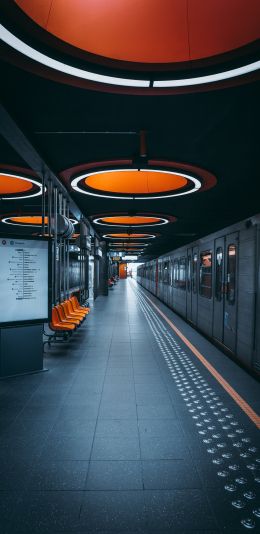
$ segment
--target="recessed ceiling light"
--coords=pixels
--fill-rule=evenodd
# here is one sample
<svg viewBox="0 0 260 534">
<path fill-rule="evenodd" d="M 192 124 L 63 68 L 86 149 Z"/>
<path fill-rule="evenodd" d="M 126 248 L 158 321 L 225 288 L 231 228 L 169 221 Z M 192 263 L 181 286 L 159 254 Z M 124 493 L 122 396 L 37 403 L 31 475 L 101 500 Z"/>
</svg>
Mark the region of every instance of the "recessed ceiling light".
<svg viewBox="0 0 260 534">
<path fill-rule="evenodd" d="M 105 226 L 116 226 L 127 227 L 131 226 L 135 227 L 146 226 L 157 226 L 166 224 L 169 222 L 166 218 L 149 216 L 124 216 L 106 216 L 93 219 L 93 223 Z"/>
<path fill-rule="evenodd" d="M 0 197 L 4 200 L 12 200 L 30 198 L 42 195 L 42 184 L 39 182 L 31 178 L 9 173 L 10 172 L 0 172 Z"/>
<path fill-rule="evenodd" d="M 151 87 L 156 89 L 169 88 L 180 88 L 211 84 L 222 81 L 244 76 L 260 69 L 260 61 L 255 61 L 245 65 L 231 69 L 218 72 L 214 74 L 200 76 L 189 78 L 158 80 L 148 80 L 123 78 L 100 74 L 72 66 L 73 65 L 56 60 L 49 56 L 40 52 L 17 37 L 1 24 L 0 27 L 0 38 L 8 45 L 30 59 L 47 67 L 53 70 L 58 71 L 73 77 L 87 80 L 88 81 L 117 86 L 148 89 Z"/>
<path fill-rule="evenodd" d="M 165 198 L 189 194 L 197 192 L 201 187 L 201 183 L 198 178 L 183 172 L 159 169 L 137 169 L 115 168 L 102 171 L 91 172 L 78 176 L 72 180 L 71 187 L 77 192 L 88 195 L 107 198 L 145 200 L 150 199 Z"/>
</svg>

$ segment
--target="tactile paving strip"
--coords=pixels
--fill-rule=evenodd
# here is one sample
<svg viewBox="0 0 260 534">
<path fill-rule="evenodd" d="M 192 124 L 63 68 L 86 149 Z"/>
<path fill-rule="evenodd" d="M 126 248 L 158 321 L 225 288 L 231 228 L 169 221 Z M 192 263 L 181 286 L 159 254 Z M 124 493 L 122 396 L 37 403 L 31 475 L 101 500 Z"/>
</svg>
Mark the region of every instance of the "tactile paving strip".
<svg viewBox="0 0 260 534">
<path fill-rule="evenodd" d="M 242 527 L 249 529 L 255 529 L 260 528 L 260 507 L 257 503 L 257 495 L 259 495 L 260 473 L 260 459 L 257 447 L 252 442 L 245 429 L 236 419 L 230 408 L 226 406 L 219 396 L 204 378 L 193 360 L 181 346 L 177 336 L 171 333 L 154 311 L 143 291 L 135 286 L 131 281 L 131 286 L 136 295 L 138 301 L 168 367 L 178 390 L 184 401 L 193 420 L 198 434 L 207 453 L 212 459 L 212 464 L 216 466 L 216 476 L 223 479 L 223 490 L 230 494 L 230 506 L 239 511 L 238 523 L 240 521 Z"/>
</svg>

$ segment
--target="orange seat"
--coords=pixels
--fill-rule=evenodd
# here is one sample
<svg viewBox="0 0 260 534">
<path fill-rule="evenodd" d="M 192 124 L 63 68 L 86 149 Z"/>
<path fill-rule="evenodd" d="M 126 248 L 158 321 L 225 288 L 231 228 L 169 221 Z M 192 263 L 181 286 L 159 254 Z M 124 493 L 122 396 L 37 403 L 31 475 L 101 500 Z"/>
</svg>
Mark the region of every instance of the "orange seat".
<svg viewBox="0 0 260 534">
<path fill-rule="evenodd" d="M 84 313 L 86 316 L 89 313 L 90 309 L 91 308 L 85 308 L 79 305 L 78 300 L 77 301 L 76 297 L 72 297 L 71 296 L 70 301 L 75 312 L 80 311 Z"/>
<path fill-rule="evenodd" d="M 60 321 L 63 322 L 68 322 L 72 324 L 79 325 L 80 323 L 81 322 L 77 319 L 65 314 L 64 308 L 60 305 L 60 304 L 56 306 L 56 307 Z"/>
<path fill-rule="evenodd" d="M 84 312 L 80 310 L 74 311 L 72 304 L 70 300 L 66 300 L 68 301 L 65 301 L 69 310 L 71 315 L 75 314 L 79 316 L 83 319 L 85 319 L 85 314 Z"/>
<path fill-rule="evenodd" d="M 65 332 L 72 331 L 76 328 L 75 324 L 72 324 L 68 322 L 61 322 L 59 319 L 58 313 L 56 309 L 54 307 L 52 310 L 52 320 L 50 323 L 50 327 L 55 331 L 63 331 Z"/>
<path fill-rule="evenodd" d="M 63 307 L 65 315 L 71 316 L 72 317 L 80 321 L 80 322 L 84 320 L 83 319 L 82 315 L 76 313 L 72 311 L 72 310 L 69 306 L 68 301 L 65 301 L 61 303 L 62 308 Z"/>
</svg>

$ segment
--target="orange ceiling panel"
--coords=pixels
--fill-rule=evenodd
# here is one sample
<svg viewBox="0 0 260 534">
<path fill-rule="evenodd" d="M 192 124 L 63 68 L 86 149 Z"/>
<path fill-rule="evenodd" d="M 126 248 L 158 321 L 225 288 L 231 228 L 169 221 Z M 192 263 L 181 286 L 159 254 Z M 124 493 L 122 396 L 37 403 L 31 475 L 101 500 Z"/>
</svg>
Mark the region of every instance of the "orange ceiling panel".
<svg viewBox="0 0 260 534">
<path fill-rule="evenodd" d="M 38 24 L 43 27 L 46 28 L 51 7 L 53 0 L 15 0 L 19 7 Z"/>
<path fill-rule="evenodd" d="M 0 175 L 0 195 L 14 194 L 27 192 L 31 190 L 33 188 L 33 184 L 29 181 L 20 179 L 19 177 L 13 177 L 2 175 Z"/>
<path fill-rule="evenodd" d="M 129 234 L 125 233 L 110 233 L 112 234 L 107 234 L 107 237 L 116 238 L 126 238 L 130 239 L 137 238 L 145 238 L 150 237 L 150 234 L 133 233 Z"/>
<path fill-rule="evenodd" d="M 16 216 L 14 217 L 10 217 L 10 221 L 17 224 L 40 225 L 39 226 L 42 224 L 42 217 L 40 216 Z M 48 224 L 48 217 L 45 217 L 45 224 Z"/>
<path fill-rule="evenodd" d="M 140 194 L 163 193 L 161 192 L 171 191 L 185 187 L 189 181 L 185 178 L 173 173 L 150 171 L 118 171 L 116 170 L 112 172 L 104 172 L 97 174 L 89 175 L 85 180 L 86 185 L 97 190 L 116 193 Z"/>
<path fill-rule="evenodd" d="M 134 216 L 122 216 L 120 217 L 116 216 L 112 216 L 110 217 L 106 217 L 99 219 L 102 223 L 126 225 L 138 225 L 153 224 L 157 223 L 161 221 L 161 218 L 156 217 Z"/>
<path fill-rule="evenodd" d="M 188 4 L 189 24 L 189 35 L 191 59 L 197 59 L 212 56 L 230 51 L 245 45 L 260 38 L 260 0 L 251 0 L 247 1 L 243 0 L 189 0 Z"/>
<path fill-rule="evenodd" d="M 94 54 L 118 60 L 147 63 L 172 63 L 213 56 L 232 50 L 255 40 L 259 37 L 260 4 L 259 0 L 170 0 L 14 0 L 35 22 L 60 39 L 76 47 Z"/>
</svg>

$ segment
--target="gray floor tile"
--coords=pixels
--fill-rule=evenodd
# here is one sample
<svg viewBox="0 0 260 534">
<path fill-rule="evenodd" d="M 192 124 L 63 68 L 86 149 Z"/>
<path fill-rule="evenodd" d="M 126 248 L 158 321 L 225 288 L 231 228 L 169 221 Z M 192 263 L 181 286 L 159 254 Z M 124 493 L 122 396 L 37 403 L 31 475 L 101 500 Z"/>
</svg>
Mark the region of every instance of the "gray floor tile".
<svg viewBox="0 0 260 534">
<path fill-rule="evenodd" d="M 96 431 L 95 435 L 102 437 L 110 437 L 114 438 L 127 437 L 138 438 L 138 431 L 137 420 L 133 419 L 99 419 L 97 424 Z"/>
<path fill-rule="evenodd" d="M 99 415 L 99 419 L 126 419 L 137 418 L 136 411 L 136 407 L 135 403 L 120 403 L 116 402 L 107 404 L 103 401 L 100 406 Z"/>
<path fill-rule="evenodd" d="M 31 491 L 39 490 L 44 491 L 71 491 L 82 490 L 84 489 L 87 475 L 89 462 L 85 461 L 69 461 L 65 460 L 53 462 L 50 460 L 47 462 L 42 459 L 33 469 L 29 486 Z"/>
<path fill-rule="evenodd" d="M 144 489 L 186 489 L 201 488 L 202 485 L 197 473 L 191 462 L 184 460 L 146 460 L 142 461 L 143 475 Z"/>
<path fill-rule="evenodd" d="M 145 491 L 145 498 L 148 527 L 155 530 L 168 529 L 175 533 L 175 529 L 190 530 L 192 531 L 201 529 L 206 530 L 214 530 L 217 526 L 206 499 L 206 495 L 200 490 L 175 490 L 169 491 Z"/>
<path fill-rule="evenodd" d="M 48 438 L 43 449 L 41 458 L 46 458 L 49 460 L 89 460 L 93 443 L 94 429 L 91 433 L 87 431 L 81 431 L 70 433 L 52 432 Z"/>
<path fill-rule="evenodd" d="M 12 522 L 12 528 L 9 534 L 26 534 L 30 533 L 45 534 L 51 534 L 58 531 L 67 531 L 71 532 L 76 529 L 79 524 L 79 517 L 83 494 L 79 491 L 36 491 L 24 496 L 20 505 L 16 507 L 15 516 Z"/>
<path fill-rule="evenodd" d="M 138 419 L 138 426 L 140 435 L 145 435 L 149 437 L 154 437 L 171 436 L 175 438 L 181 439 L 185 439 L 185 436 L 178 421 L 171 419 L 154 419 Z"/>
<path fill-rule="evenodd" d="M 189 457 L 189 451 L 185 442 L 183 439 L 178 439 L 174 437 L 169 437 L 163 436 L 159 437 L 155 437 L 140 435 L 141 458 L 145 460 L 160 460 L 183 459 Z"/>
<path fill-rule="evenodd" d="M 165 419 L 176 418 L 176 413 L 170 403 L 166 403 L 168 404 L 143 405 L 139 404 L 137 405 L 137 409 L 138 419 L 153 419 L 158 418 Z"/>
<path fill-rule="evenodd" d="M 123 437 L 119 438 L 111 437 L 95 437 L 91 458 L 91 460 L 140 460 L 140 455 L 139 440 L 136 438 Z"/>
<path fill-rule="evenodd" d="M 106 492 L 104 491 L 92 492 L 91 491 L 86 493 L 83 500 L 83 504 L 80 517 L 80 522 L 81 528 L 87 527 L 89 529 L 96 528 L 97 532 L 103 529 L 107 529 L 114 533 L 122 531 L 131 531 L 138 533 L 138 531 L 146 527 L 146 519 L 142 491 L 114 491 Z"/>
<path fill-rule="evenodd" d="M 142 475 L 142 469 L 140 461 L 91 461 L 86 485 L 86 489 L 91 490 L 143 490 Z"/>
</svg>

